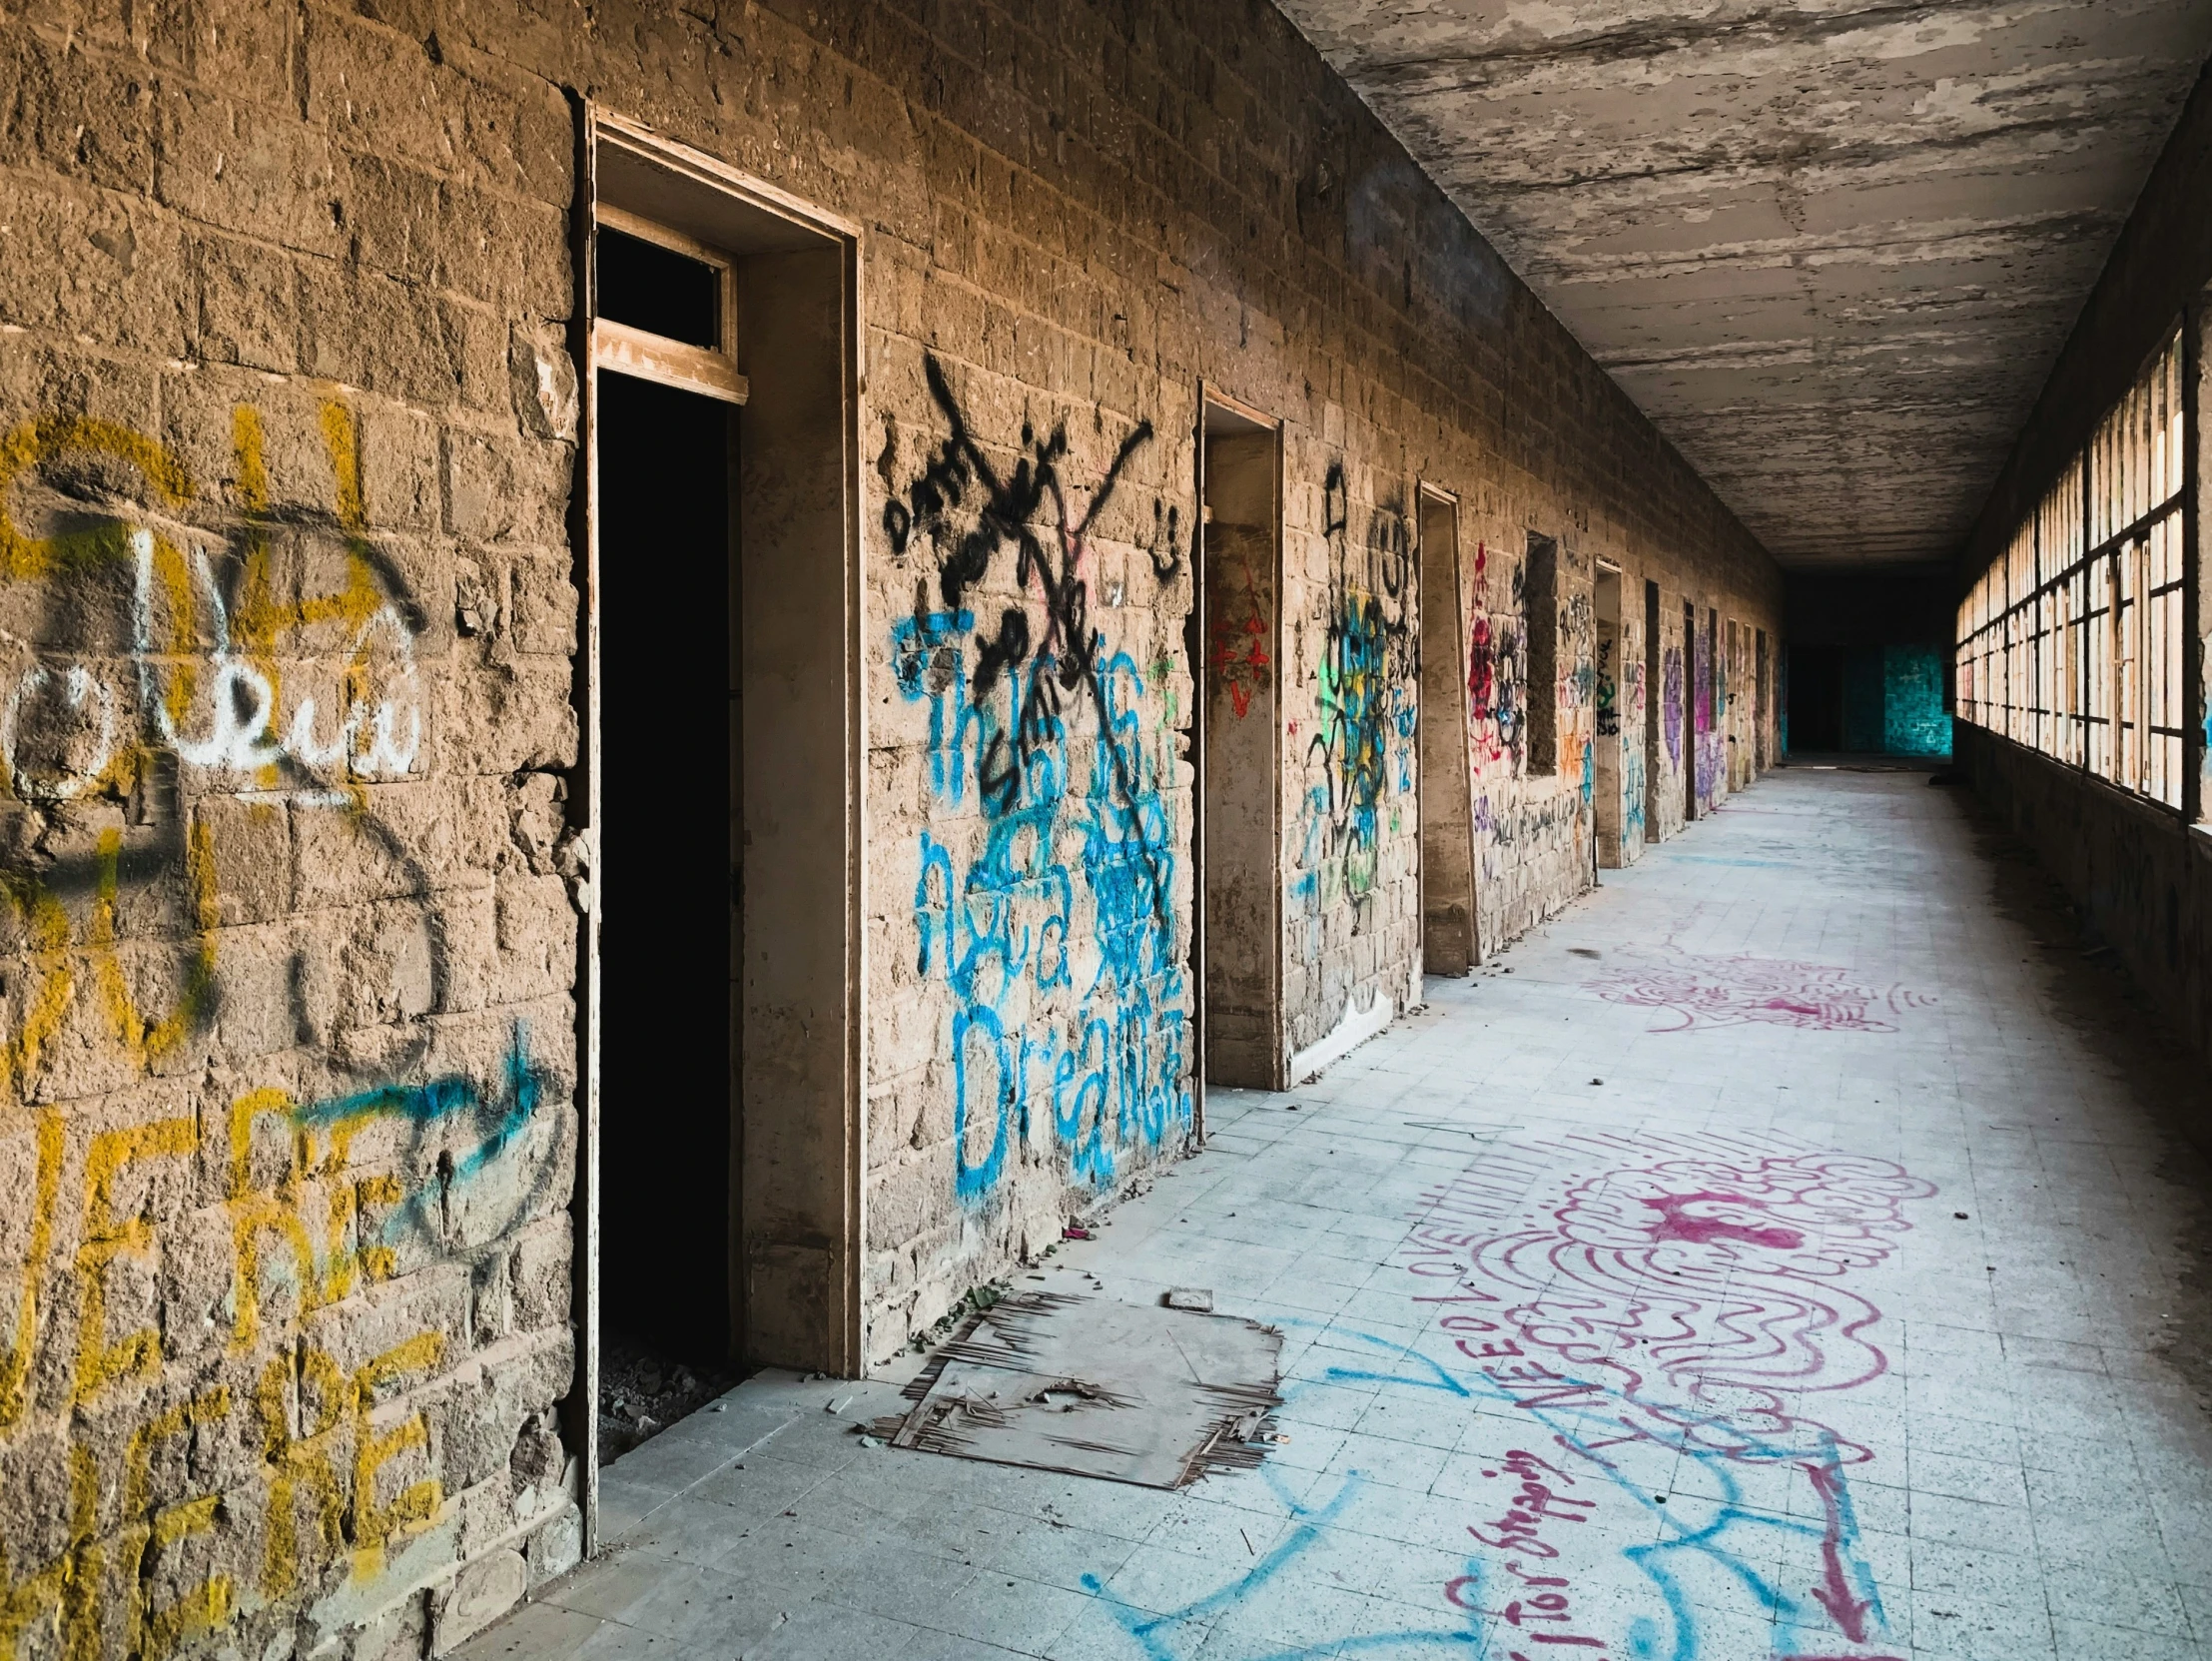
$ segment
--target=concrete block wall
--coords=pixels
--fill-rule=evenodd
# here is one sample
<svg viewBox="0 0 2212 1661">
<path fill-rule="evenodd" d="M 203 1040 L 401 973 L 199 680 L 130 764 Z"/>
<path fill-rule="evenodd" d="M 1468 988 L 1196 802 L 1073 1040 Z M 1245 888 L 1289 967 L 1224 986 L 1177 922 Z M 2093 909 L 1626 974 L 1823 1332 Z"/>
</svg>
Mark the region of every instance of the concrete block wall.
<svg viewBox="0 0 2212 1661">
<path fill-rule="evenodd" d="M 340 13 L 248 5 L 14 7 L 0 21 L 8 139 L 0 172 L 0 1653 L 28 1656 L 398 1654 L 457 1634 L 577 1559 L 577 1473 L 554 1418 L 570 1379 L 577 898 L 564 795 L 576 754 L 576 598 L 565 514 L 575 455 L 573 369 L 563 349 L 571 124 L 557 88 L 431 60 L 420 41 Z"/>
<path fill-rule="evenodd" d="M 576 369 L 569 356 L 578 107 L 587 97 L 861 224 L 866 845 L 867 1352 L 879 1358 L 1180 1145 L 1192 1115 L 1189 709 L 1194 436 L 1203 382 L 1285 423 L 1284 1043 L 1299 1051 L 1414 995 L 1420 925 L 1411 719 L 1419 597 L 1397 585 L 1421 483 L 1458 494 L 1482 940 L 1493 945 L 1564 906 L 1589 883 L 1590 570 L 1619 563 L 1631 612 L 1650 576 L 1678 633 L 1682 596 L 1780 633 L 1780 579 L 1761 549 L 1270 8 L 1258 4 L 1059 5 L 517 6 L 505 0 L 213 0 L 171 9 L 73 0 L 0 14 L 11 145 L 0 167 L 0 1641 L 24 1653 L 388 1657 L 445 1650 L 576 1557 L 578 1471 L 557 1410 L 573 1379 L 578 916 L 590 902 L 577 765 Z M 1528 686 L 1524 548 L 1532 529 L 1561 541 L 1557 683 Z M 1529 698 L 1556 699 L 1560 767 L 1530 775 Z"/>
</svg>

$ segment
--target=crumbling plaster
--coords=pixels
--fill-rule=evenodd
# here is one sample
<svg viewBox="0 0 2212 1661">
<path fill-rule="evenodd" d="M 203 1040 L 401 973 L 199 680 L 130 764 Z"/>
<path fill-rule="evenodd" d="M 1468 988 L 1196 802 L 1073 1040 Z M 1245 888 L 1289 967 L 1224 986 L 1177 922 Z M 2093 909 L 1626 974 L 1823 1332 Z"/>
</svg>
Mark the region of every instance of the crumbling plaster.
<svg viewBox="0 0 2212 1661">
<path fill-rule="evenodd" d="M 1786 567 L 1942 557 L 1959 547 L 2212 43 L 2208 0 L 2027 0 L 2023 3 L 1882 4 L 1856 0 L 1280 0 L 1281 7 Z"/>
</svg>

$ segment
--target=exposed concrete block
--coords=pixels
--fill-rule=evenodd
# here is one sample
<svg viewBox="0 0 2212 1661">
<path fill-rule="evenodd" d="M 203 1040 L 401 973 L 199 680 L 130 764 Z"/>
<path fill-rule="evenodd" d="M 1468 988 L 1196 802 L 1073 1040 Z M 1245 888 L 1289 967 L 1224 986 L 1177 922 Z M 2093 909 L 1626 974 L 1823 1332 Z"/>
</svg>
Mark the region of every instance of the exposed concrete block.
<svg viewBox="0 0 2212 1661">
<path fill-rule="evenodd" d="M 529 1572 L 529 1589 L 535 1591 L 576 1566 L 582 1556 L 582 1517 L 580 1509 L 572 1503 L 564 1506 L 530 1536 L 525 1549 Z"/>
<path fill-rule="evenodd" d="M 434 1617 L 424 1596 L 406 1596 L 352 1631 L 337 1636 L 347 1661 L 419 1661 L 425 1652 L 425 1642 L 433 1628 Z"/>
</svg>

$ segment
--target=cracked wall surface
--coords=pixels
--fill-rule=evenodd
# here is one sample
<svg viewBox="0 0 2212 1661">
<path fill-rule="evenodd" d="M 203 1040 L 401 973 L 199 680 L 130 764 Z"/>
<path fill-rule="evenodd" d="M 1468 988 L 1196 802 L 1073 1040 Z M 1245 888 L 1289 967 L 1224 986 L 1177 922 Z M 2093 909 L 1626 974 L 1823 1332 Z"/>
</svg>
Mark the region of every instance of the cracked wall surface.
<svg viewBox="0 0 2212 1661">
<path fill-rule="evenodd" d="M 2201 0 L 1870 3 L 1866 0 L 1600 0 L 1567 6 L 1544 0 L 1280 0 L 1285 11 L 1782 562 L 1790 566 L 1948 557 L 1959 548 L 2212 44 L 2212 6 Z"/>
</svg>

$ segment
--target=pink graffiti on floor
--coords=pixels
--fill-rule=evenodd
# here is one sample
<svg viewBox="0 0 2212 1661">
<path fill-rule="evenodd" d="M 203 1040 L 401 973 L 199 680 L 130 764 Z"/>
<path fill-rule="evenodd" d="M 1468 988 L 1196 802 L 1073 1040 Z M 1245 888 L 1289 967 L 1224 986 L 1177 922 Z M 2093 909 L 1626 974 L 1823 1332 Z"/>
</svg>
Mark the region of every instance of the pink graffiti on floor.
<svg viewBox="0 0 2212 1661">
<path fill-rule="evenodd" d="M 1879 1264 L 1904 1229 L 1900 1205 L 1934 1190 L 1888 1162 L 1835 1154 L 1802 1154 L 1740 1160 L 1679 1159 L 1577 1179 L 1543 1226 L 1493 1236 L 1472 1245 L 1469 1280 L 1504 1305 L 1497 1312 L 1520 1346 L 1557 1356 L 1579 1380 L 1601 1379 L 1651 1435 L 1727 1451 L 1756 1442 L 1770 1460 L 1779 1444 L 1798 1445 L 1814 1457 L 1834 1432 L 1796 1410 L 1807 1394 L 1851 1388 L 1884 1372 L 1887 1358 L 1865 1335 L 1879 1310 L 1840 1282 L 1846 1272 Z"/>
<path fill-rule="evenodd" d="M 1781 1249 L 1793 1249 L 1802 1245 L 1803 1236 L 1795 1231 L 1778 1228 L 1751 1228 L 1719 1218 L 1687 1215 L 1692 1204 L 1713 1203 L 1743 1208 L 1751 1204 L 1743 1196 L 1701 1192 L 1694 1194 L 1645 1200 L 1644 1205 L 1661 1212 L 1661 1221 L 1653 1225 L 1653 1239 L 1681 1241 L 1700 1245 L 1723 1239 L 1739 1239 Z"/>
<path fill-rule="evenodd" d="M 1646 961 L 1626 963 L 1581 985 L 1611 1003 L 1673 1011 L 1680 1019 L 1652 1031 L 1682 1031 L 1701 1024 L 1709 1026 L 1764 1024 L 1828 1031 L 1887 1033 L 1898 1029 L 1882 1016 L 1928 1006 L 1933 999 L 1898 986 L 1878 988 L 1855 984 L 1846 968 L 1746 956 L 1705 958 L 1668 949 Z"/>
<path fill-rule="evenodd" d="M 1757 1443 L 1765 1460 L 1790 1447 L 1816 1458 L 1835 1433 L 1803 1413 L 1804 1398 L 1876 1379 L 1890 1362 L 1866 1334 L 1881 1312 L 1842 1282 L 1849 1272 L 1882 1263 L 1905 1228 L 1901 1204 L 1936 1191 L 1883 1159 L 1824 1153 L 1731 1153 L 1716 1148 L 1574 1178 L 1540 1226 L 1481 1230 L 1459 1217 L 1474 1201 L 1459 1189 L 1484 1174 L 1484 1165 L 1432 1196 L 1408 1247 L 1449 1250 L 1465 1269 L 1443 1325 L 1470 1359 L 1492 1365 L 1509 1355 L 1545 1362 L 1521 1389 L 1563 1377 L 1618 1402 L 1632 1431 L 1730 1453 Z M 1864 1448 L 1844 1448 L 1844 1460 L 1864 1456 Z"/>
<path fill-rule="evenodd" d="M 1580 1458 L 1581 1477 L 1517 1448 L 1493 1471 L 1520 1481 L 1508 1508 L 1467 1528 L 1520 1584 L 1506 1609 L 1481 1611 L 1515 1628 L 1533 1620 L 1576 1623 L 1562 1643 L 1603 1646 L 1581 1629 L 1586 1608 L 1560 1558 L 1560 1539 L 1592 1516 L 1590 1470 L 1619 1479 L 1614 1447 L 1656 1442 L 1699 1459 L 1802 1471 L 1822 1516 L 1819 1577 L 1804 1592 L 1850 1645 L 1881 1642 L 1881 1618 L 1850 1514 L 1843 1469 L 1874 1456 L 1822 1421 L 1809 1403 L 1880 1377 L 1889 1361 L 1870 1336 L 1880 1310 L 1843 1280 L 1884 1262 L 1907 1228 L 1904 1203 L 1933 1196 L 1935 1187 L 1880 1159 L 1810 1149 L 1782 1138 L 1577 1132 L 1555 1141 L 1493 1147 L 1451 1182 L 1424 1196 L 1403 1264 L 1429 1287 L 1415 1301 L 1439 1309 L 1438 1328 L 1498 1393 L 1548 1426 L 1575 1424 L 1552 1441 Z M 1489 1582 L 1472 1573 L 1444 1586 L 1445 1598 L 1462 1609 Z M 1541 1559 L 1546 1574 L 1533 1577 L 1522 1563 Z"/>
</svg>

